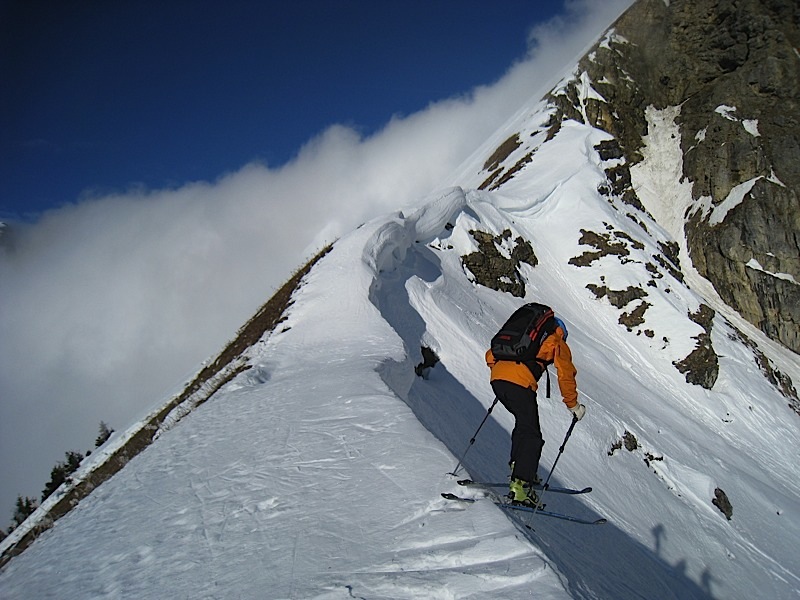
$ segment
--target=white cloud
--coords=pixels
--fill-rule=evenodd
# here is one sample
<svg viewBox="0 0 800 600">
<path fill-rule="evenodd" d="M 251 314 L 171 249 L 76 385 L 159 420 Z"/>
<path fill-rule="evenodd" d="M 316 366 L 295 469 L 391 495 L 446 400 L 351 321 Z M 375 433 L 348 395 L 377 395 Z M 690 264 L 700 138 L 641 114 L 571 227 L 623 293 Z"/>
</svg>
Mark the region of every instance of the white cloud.
<svg viewBox="0 0 800 600">
<path fill-rule="evenodd" d="M 312 251 L 371 217 L 408 206 L 441 185 L 454 169 L 531 96 L 540 96 L 585 48 L 632 0 L 568 2 L 571 17 L 532 30 L 531 56 L 514 64 L 500 80 L 462 97 L 436 102 L 416 114 L 392 120 L 375 135 L 365 138 L 352 129 L 335 124 L 307 143 L 292 162 L 276 170 L 254 162 L 211 183 L 192 183 L 170 190 L 138 190 L 92 199 L 46 214 L 38 223 L 16 231 L 13 245 L 0 256 L 0 452 L 0 511 L 11 511 L 16 493 L 38 496 L 54 463 L 69 449 L 84 451 L 91 446 L 101 419 L 122 430 L 192 377 L 199 363 L 214 354 Z"/>
</svg>

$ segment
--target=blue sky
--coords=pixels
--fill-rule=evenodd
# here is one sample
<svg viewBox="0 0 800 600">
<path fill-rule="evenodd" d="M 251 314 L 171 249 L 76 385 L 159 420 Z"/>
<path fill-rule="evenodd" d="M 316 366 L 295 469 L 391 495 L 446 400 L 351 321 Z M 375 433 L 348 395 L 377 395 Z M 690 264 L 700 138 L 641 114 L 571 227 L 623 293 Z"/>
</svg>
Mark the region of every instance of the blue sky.
<svg viewBox="0 0 800 600">
<path fill-rule="evenodd" d="M 131 2 L 78 2 L 11 0 L 0 9 L 0 218 L 30 220 L 43 210 L 78 200 L 82 194 L 99 195 L 140 185 L 152 188 L 174 187 L 195 180 L 211 181 L 254 160 L 276 167 L 291 159 L 305 142 L 333 123 L 343 123 L 368 136 L 396 115 L 409 115 L 432 103 L 496 81 L 512 63 L 525 57 L 530 28 L 564 11 L 564 1 L 505 0 L 491 4 L 475 0 L 303 0 L 288 2 L 183 0 Z"/>
</svg>

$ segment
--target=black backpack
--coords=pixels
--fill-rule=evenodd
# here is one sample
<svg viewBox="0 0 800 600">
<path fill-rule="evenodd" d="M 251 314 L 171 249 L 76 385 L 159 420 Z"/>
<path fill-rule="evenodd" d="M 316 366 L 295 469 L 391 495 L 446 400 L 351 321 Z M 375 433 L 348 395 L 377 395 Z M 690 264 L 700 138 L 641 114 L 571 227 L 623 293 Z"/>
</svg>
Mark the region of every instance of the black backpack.
<svg viewBox="0 0 800 600">
<path fill-rule="evenodd" d="M 534 376 L 538 380 L 546 370 L 548 363 L 536 358 L 542 343 L 548 336 L 554 332 L 558 324 L 553 311 L 550 307 L 537 303 L 528 303 L 516 310 L 491 340 L 491 350 L 496 360 L 505 360 L 525 364 Z"/>
</svg>

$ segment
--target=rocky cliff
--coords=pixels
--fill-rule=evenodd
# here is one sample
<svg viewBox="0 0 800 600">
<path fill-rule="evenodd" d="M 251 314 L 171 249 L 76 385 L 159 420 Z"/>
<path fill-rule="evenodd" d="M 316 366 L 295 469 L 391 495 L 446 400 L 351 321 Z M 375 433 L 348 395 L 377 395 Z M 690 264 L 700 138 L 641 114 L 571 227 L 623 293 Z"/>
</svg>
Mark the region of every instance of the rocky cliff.
<svg viewBox="0 0 800 600">
<path fill-rule="evenodd" d="M 690 184 L 691 198 L 681 219 L 688 252 L 696 269 L 712 283 L 723 300 L 774 340 L 800 354 L 800 84 L 800 5 L 794 0 L 640 0 L 615 23 L 614 30 L 578 66 L 602 98 L 582 98 L 579 78 L 551 97 L 558 108 L 549 126 L 555 134 L 564 118 L 583 119 L 613 135 L 615 140 L 598 149 L 605 159 L 618 155 L 626 160 L 607 171 L 609 187 L 603 192 L 620 196 L 631 205 L 641 206 L 629 169 L 641 161 L 649 128 L 648 111 L 671 111 L 678 134 L 683 165 L 674 186 Z"/>
</svg>

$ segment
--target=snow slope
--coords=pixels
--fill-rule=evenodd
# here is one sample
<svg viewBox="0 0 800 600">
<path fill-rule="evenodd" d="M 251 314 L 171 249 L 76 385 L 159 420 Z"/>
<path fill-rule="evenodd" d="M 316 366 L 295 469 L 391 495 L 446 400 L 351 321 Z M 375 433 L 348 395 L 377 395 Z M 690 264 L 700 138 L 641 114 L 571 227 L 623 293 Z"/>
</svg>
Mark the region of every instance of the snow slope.
<svg viewBox="0 0 800 600">
<path fill-rule="evenodd" d="M 400 337 L 381 316 L 368 295 L 379 274 L 405 252 L 410 232 L 399 218 L 368 224 L 346 239 L 314 270 L 299 293 L 285 330 L 250 349 L 251 369 L 167 432 L 6 567 L 0 578 L 0 596 L 11 598 L 169 597 L 202 598 L 482 597 L 496 593 L 508 597 L 526 597 L 533 586 L 546 598 L 567 597 L 562 578 L 550 562 L 494 505 L 482 503 L 468 509 L 443 501 L 439 492 L 456 487 L 446 473 L 455 466 L 452 455 L 420 423 L 377 373 L 387 361 L 407 362 Z M 392 378 L 394 387 L 410 386 L 412 375 Z"/>
<path fill-rule="evenodd" d="M 1 598 L 614 598 L 797 598 L 800 593 L 800 564 L 795 546 L 800 532 L 799 423 L 783 396 L 763 377 L 742 332 L 797 381 L 797 357 L 768 343 L 759 333 L 717 311 L 710 335 L 719 358 L 719 377 L 711 391 L 689 383 L 673 364 L 692 352 L 704 328 L 689 318 L 702 304 L 717 303 L 699 281 L 683 284 L 655 259 L 677 230 L 673 219 L 661 226 L 649 215 L 673 215 L 667 205 L 644 213 L 598 193 L 605 167 L 594 148 L 608 134 L 568 120 L 553 139 L 547 140 L 548 106 L 541 104 L 516 116 L 457 176 L 454 186 L 420 200 L 420 210 L 373 220 L 340 240 L 305 279 L 281 328 L 252 346 L 243 358 L 251 367 L 176 424 L 0 572 Z M 494 330 L 526 299 L 549 302 L 567 324 L 587 416 L 576 427 L 550 483 L 595 488 L 581 497 L 545 495 L 548 508 L 587 517 L 605 516 L 610 523 L 595 528 L 533 516 L 533 531 L 486 500 L 467 505 L 442 500 L 443 490 L 480 497 L 482 492 L 460 488 L 450 475 L 493 399 L 482 355 Z M 517 235 L 531 242 L 539 264 L 518 267 L 527 291 L 524 300 L 478 285 L 460 257 L 479 249 L 471 230 L 499 234 L 508 228 L 513 236 L 498 247 L 508 257 Z M 505 478 L 513 419 L 498 405 L 467 452 L 461 477 Z M 532 159 L 497 191 L 480 191 L 484 161 L 501 142 L 516 133 L 522 143 L 503 160 L 513 166 L 530 152 Z M 540 412 L 546 440 L 541 473 L 552 463 L 571 418 L 554 386 L 552 399 L 540 394 Z M 582 232 L 603 235 L 626 253 L 602 255 L 580 267 L 570 261 L 594 249 Z M 647 295 L 620 307 L 587 289 L 587 284 L 617 290 L 640 286 Z M 651 186 L 650 204 L 659 202 L 658 160 L 652 159 L 636 175 Z M 442 361 L 418 378 L 413 368 L 422 361 L 421 346 L 431 347 Z M 667 156 L 671 137 L 653 135 L 647 157 Z M 730 521 L 712 503 L 717 488 L 725 491 L 734 509 Z M 640 324 L 622 326 L 619 317 L 648 302 Z"/>
</svg>

